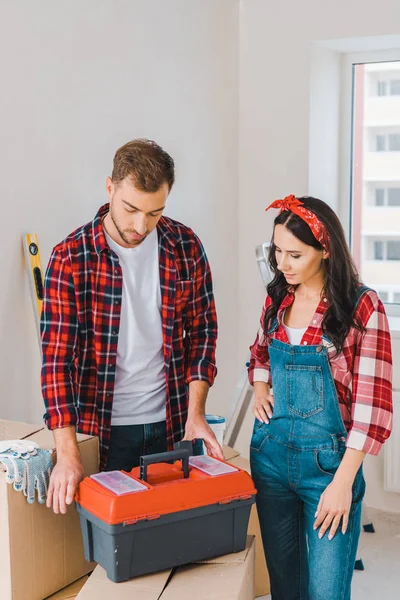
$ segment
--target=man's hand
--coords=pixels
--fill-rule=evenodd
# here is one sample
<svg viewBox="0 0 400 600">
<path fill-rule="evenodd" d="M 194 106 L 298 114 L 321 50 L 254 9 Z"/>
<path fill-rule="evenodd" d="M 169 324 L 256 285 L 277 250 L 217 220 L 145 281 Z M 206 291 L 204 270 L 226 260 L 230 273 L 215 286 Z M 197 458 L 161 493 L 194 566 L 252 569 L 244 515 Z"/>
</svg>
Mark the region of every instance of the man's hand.
<svg viewBox="0 0 400 600">
<path fill-rule="evenodd" d="M 67 456 L 62 456 L 57 457 L 57 462 L 52 472 L 48 491 L 46 505 L 50 508 L 53 506 L 54 513 L 58 514 L 60 512 L 64 515 L 67 511 L 67 505 L 72 504 L 78 484 L 84 479 L 84 472 L 80 457 L 79 455 Z"/>
<path fill-rule="evenodd" d="M 67 511 L 67 505 L 72 504 L 78 484 L 84 477 L 84 473 L 74 425 L 73 426 L 53 430 L 54 437 L 57 455 L 57 461 L 51 475 L 46 504 L 50 509 L 53 505 L 53 509 L 56 514 L 60 512 L 64 515 Z"/>
<path fill-rule="evenodd" d="M 199 415 L 191 416 L 189 415 L 186 423 L 184 440 L 202 439 L 206 447 L 208 455 L 213 456 L 219 459 L 224 460 L 222 449 L 216 438 L 214 433 L 207 422 L 204 415 Z"/>
</svg>

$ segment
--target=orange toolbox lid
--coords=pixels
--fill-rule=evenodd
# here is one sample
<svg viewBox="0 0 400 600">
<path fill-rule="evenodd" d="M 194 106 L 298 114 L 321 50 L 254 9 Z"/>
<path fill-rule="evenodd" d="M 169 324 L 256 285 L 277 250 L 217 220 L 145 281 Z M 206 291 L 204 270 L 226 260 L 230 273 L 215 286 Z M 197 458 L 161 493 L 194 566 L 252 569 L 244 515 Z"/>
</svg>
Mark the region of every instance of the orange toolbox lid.
<svg viewBox="0 0 400 600">
<path fill-rule="evenodd" d="M 122 471 L 103 472 L 84 479 L 78 488 L 75 500 L 82 507 L 109 525 L 120 524 L 133 524 L 141 520 L 152 520 L 164 515 L 215 504 L 227 504 L 235 500 L 248 500 L 257 493 L 253 481 L 248 473 L 223 461 L 204 455 L 191 457 L 189 449 L 182 449 L 169 452 L 141 457 L 141 466 L 134 469 L 129 473 Z M 166 461 L 177 460 L 172 465 Z"/>
</svg>

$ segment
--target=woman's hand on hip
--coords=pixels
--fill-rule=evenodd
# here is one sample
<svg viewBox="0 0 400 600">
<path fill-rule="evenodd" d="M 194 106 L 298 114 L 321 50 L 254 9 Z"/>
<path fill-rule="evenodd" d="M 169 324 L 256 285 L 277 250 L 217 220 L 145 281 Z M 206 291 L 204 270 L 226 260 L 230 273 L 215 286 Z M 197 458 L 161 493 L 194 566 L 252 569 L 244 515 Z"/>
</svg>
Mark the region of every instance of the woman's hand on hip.
<svg viewBox="0 0 400 600">
<path fill-rule="evenodd" d="M 254 404 L 252 409 L 253 413 L 257 419 L 261 422 L 268 424 L 270 419 L 272 418 L 274 403 L 274 398 L 270 391 L 270 386 L 263 382 L 254 382 L 255 396 Z"/>
</svg>

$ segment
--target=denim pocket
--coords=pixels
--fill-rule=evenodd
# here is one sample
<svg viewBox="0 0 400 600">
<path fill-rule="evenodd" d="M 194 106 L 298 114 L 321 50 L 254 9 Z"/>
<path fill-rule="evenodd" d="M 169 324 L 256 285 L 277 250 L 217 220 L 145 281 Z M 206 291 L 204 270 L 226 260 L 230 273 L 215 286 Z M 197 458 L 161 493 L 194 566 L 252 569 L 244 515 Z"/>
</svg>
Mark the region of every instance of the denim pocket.
<svg viewBox="0 0 400 600">
<path fill-rule="evenodd" d="M 344 447 L 343 450 L 336 451 L 332 450 L 324 450 L 314 451 L 315 462 L 318 469 L 322 474 L 327 475 L 332 479 L 340 465 L 345 451 Z M 352 503 L 354 504 L 360 502 L 363 498 L 365 494 L 365 482 L 362 468 L 361 466 L 356 475 L 352 488 Z"/>
<path fill-rule="evenodd" d="M 262 423 L 256 419 L 254 425 L 253 432 L 250 443 L 250 450 L 253 451 L 259 452 L 262 448 L 265 442 L 268 437 L 268 435 L 265 431 L 266 424 Z"/>
<path fill-rule="evenodd" d="M 323 381 L 322 368 L 318 366 L 298 365 L 292 365 L 288 364 L 286 368 L 287 402 L 289 411 L 303 418 L 307 418 L 316 414 L 322 411 L 324 407 L 323 390 Z"/>
<path fill-rule="evenodd" d="M 314 451 L 316 465 L 319 471 L 325 475 L 328 475 L 333 478 L 337 470 L 341 463 L 344 453 L 329 449 L 331 450 L 319 450 Z"/>
</svg>

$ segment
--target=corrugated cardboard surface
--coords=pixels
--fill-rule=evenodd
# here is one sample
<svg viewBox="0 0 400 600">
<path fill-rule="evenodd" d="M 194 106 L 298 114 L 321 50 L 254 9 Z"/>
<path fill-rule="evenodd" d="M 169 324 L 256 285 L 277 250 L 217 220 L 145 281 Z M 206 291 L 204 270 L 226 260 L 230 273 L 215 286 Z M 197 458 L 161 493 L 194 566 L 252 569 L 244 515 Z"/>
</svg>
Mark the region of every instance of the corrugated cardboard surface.
<svg viewBox="0 0 400 600">
<path fill-rule="evenodd" d="M 0 471 L 0 566 L 1 600 L 40 600 L 61 589 L 94 569 L 95 565 L 84 561 L 83 545 L 78 515 L 74 506 L 70 506 L 66 515 L 55 515 L 53 511 L 35 501 L 32 505 L 28 504 L 23 493 L 15 491 L 12 486 L 6 483 L 4 474 Z M 43 448 L 52 449 L 54 446 L 52 433 L 43 427 L 18 423 L 0 421 L 0 439 L 29 439 L 35 441 Z M 98 439 L 87 436 L 77 436 L 85 472 L 88 475 L 98 471 Z"/>
<path fill-rule="evenodd" d="M 254 600 L 255 541 L 253 537 L 248 537 L 246 549 L 242 552 L 223 556 L 207 561 L 178 568 L 161 596 L 161 600 L 202 600 L 206 598 L 214 600 Z"/>
<path fill-rule="evenodd" d="M 46 600 L 75 600 L 79 592 L 87 581 L 89 576 L 84 576 L 77 581 L 63 589 L 48 597 Z"/>
<path fill-rule="evenodd" d="M 219 600 L 254 600 L 254 565 L 255 543 L 253 537 L 248 537 L 246 549 L 242 552 L 219 557 L 211 560 L 178 568 L 171 574 L 170 570 L 143 577 L 139 577 L 123 583 L 114 583 L 107 579 L 106 571 L 98 565 L 78 595 L 76 600 L 189 600 L 202 600 L 206 599 Z"/>
<path fill-rule="evenodd" d="M 160 597 L 170 577 L 172 570 L 168 570 L 153 574 L 135 578 L 125 582 L 115 583 L 108 579 L 105 570 L 98 565 L 78 595 L 76 600 L 159 600 Z"/>
<path fill-rule="evenodd" d="M 252 506 L 248 529 L 248 534 L 255 536 L 256 543 L 255 554 L 255 596 L 257 597 L 270 594 L 270 581 L 265 559 L 259 523 L 256 506 Z M 224 455 L 226 460 L 231 464 L 250 473 L 250 464 L 248 460 L 239 455 L 237 451 L 228 447 L 224 447 Z"/>
</svg>

